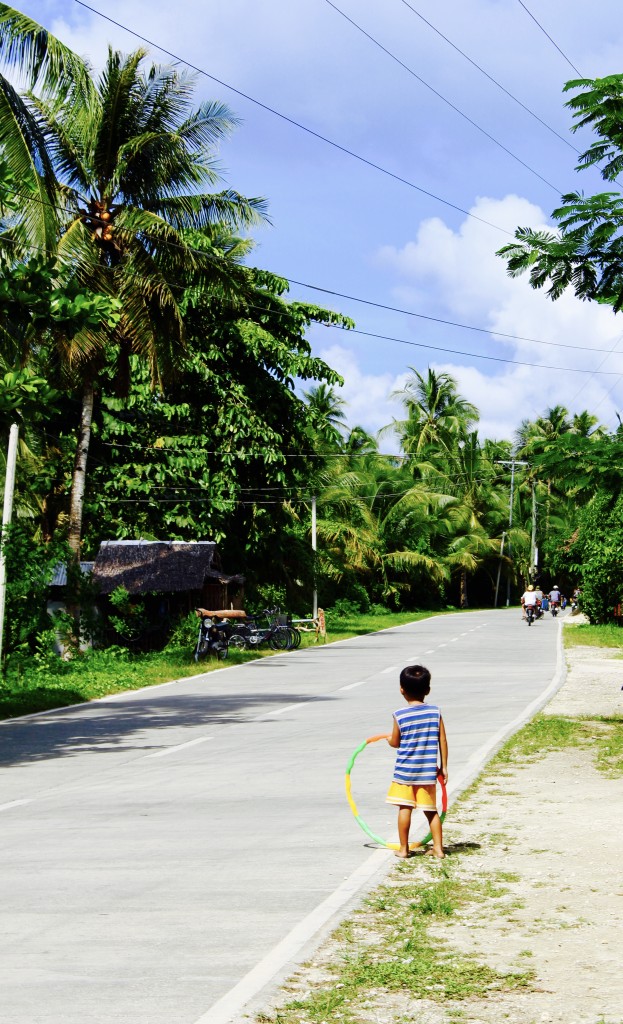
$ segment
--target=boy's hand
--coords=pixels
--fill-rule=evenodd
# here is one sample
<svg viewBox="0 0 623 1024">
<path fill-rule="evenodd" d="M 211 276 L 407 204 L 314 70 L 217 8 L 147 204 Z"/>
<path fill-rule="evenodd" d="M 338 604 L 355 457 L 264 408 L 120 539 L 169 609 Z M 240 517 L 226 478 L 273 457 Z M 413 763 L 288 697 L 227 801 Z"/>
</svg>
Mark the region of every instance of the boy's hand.
<svg viewBox="0 0 623 1024">
<path fill-rule="evenodd" d="M 448 771 L 447 767 L 443 767 L 438 770 L 441 772 L 445 784 L 449 783 L 448 782 Z"/>
</svg>

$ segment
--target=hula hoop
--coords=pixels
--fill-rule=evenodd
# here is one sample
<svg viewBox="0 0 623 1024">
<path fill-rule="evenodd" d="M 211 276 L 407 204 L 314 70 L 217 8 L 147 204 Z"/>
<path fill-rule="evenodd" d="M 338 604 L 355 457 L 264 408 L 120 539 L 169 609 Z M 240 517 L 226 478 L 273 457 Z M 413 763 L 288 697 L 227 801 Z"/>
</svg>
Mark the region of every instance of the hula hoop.
<svg viewBox="0 0 623 1024">
<path fill-rule="evenodd" d="M 370 737 L 358 746 L 352 754 L 347 766 L 345 780 L 345 786 L 347 799 L 352 812 L 360 828 L 376 843 L 387 849 L 399 849 L 399 844 L 388 842 L 374 833 L 364 820 L 359 813 L 352 794 L 351 781 L 351 772 L 357 757 L 368 745 L 387 738 L 387 734 L 379 734 Z M 441 771 L 439 770 L 437 780 L 441 788 L 442 803 L 441 822 L 445 820 L 448 805 L 447 790 Z M 426 845 L 433 839 L 430 831 L 423 839 L 409 844 L 409 849 L 415 849 Z"/>
</svg>

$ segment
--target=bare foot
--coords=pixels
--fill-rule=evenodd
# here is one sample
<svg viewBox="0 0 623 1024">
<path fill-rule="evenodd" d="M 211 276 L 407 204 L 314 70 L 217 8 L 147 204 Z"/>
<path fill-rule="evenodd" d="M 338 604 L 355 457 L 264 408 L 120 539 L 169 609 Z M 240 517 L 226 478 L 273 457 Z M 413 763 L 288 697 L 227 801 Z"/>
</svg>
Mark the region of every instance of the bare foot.
<svg viewBox="0 0 623 1024">
<path fill-rule="evenodd" d="M 437 859 L 440 860 L 445 858 L 445 854 L 443 850 L 439 851 L 432 848 L 426 850 L 426 854 L 432 856 Z"/>
<path fill-rule="evenodd" d="M 394 854 L 397 858 L 402 859 L 406 859 L 412 857 L 413 853 L 410 851 L 404 852 L 398 849 Z"/>
</svg>

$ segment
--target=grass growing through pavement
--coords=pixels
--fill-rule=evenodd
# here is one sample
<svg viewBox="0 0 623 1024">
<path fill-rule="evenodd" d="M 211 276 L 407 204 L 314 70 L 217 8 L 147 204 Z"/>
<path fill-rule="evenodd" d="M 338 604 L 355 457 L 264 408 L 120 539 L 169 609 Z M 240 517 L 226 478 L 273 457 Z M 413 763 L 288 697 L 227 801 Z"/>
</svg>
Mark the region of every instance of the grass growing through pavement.
<svg viewBox="0 0 623 1024">
<path fill-rule="evenodd" d="M 48 652 L 33 656 L 23 662 L 0 683 L 0 718 L 12 717 L 88 701 L 99 697 L 205 673 L 273 654 L 270 650 L 255 652 L 237 652 L 232 650 L 224 663 L 208 657 L 197 665 L 193 659 L 194 637 L 185 648 L 176 648 L 148 654 L 132 655 L 120 647 L 90 651 L 69 661 L 63 661 Z M 427 618 L 432 612 L 371 614 L 334 618 L 328 613 L 328 643 Z M 314 634 L 303 634 L 302 647 L 314 646 Z"/>
</svg>

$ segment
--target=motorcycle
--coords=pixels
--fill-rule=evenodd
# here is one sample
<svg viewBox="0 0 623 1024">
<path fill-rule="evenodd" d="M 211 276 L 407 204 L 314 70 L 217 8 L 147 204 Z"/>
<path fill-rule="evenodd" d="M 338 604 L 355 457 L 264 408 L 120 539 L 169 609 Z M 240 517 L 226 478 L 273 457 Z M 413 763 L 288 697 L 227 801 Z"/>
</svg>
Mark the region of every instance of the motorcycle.
<svg viewBox="0 0 623 1024">
<path fill-rule="evenodd" d="M 227 630 L 222 622 L 209 615 L 202 614 L 202 610 L 197 608 L 196 612 L 200 619 L 198 637 L 194 653 L 194 660 L 198 662 L 209 654 L 215 655 L 218 660 L 225 660 L 228 655 L 229 646 Z"/>
<path fill-rule="evenodd" d="M 535 605 L 528 605 L 525 609 L 528 626 L 532 625 L 535 619 Z"/>
</svg>

